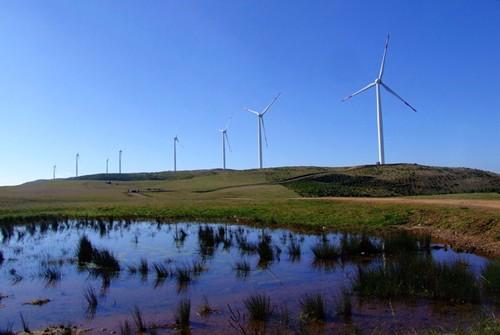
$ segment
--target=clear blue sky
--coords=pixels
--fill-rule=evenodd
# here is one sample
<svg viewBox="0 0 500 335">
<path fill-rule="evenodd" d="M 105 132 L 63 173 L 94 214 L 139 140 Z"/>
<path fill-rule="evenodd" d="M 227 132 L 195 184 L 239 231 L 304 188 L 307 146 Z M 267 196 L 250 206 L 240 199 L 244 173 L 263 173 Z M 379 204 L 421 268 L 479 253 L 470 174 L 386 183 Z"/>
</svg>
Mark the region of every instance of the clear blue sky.
<svg viewBox="0 0 500 335">
<path fill-rule="evenodd" d="M 106 157 L 110 157 L 110 170 L 117 171 L 118 149 L 124 149 L 123 168 L 125 172 L 172 170 L 172 137 L 178 133 L 181 143 L 178 152 L 178 169 L 216 168 L 221 166 L 219 129 L 232 116 L 229 132 L 232 148 L 228 155 L 228 167 L 239 169 L 257 167 L 256 118 L 243 111 L 243 107 L 262 108 L 280 91 L 283 95 L 266 117 L 269 145 L 264 154 L 264 166 L 301 165 L 339 166 L 377 162 L 375 98 L 373 90 L 343 104 L 340 99 L 376 79 L 386 34 L 392 34 L 384 80 L 420 111 L 415 114 L 387 93 L 383 95 L 387 163 L 403 162 L 435 165 L 475 167 L 500 172 L 500 0 L 479 0 L 291 1 L 287 0 L 145 1 L 60 0 L 32 1 L 5 0 L 0 2 L 0 185 L 15 184 L 52 175 L 52 165 L 57 164 L 59 178 L 74 175 L 74 155 L 80 152 L 80 174 L 103 173 Z"/>
</svg>

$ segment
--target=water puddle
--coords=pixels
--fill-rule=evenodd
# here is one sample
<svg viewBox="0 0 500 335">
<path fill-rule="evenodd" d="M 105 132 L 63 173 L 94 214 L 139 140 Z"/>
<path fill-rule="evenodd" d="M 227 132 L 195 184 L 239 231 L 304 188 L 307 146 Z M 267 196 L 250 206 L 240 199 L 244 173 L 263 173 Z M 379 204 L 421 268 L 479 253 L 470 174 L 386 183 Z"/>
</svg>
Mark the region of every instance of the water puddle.
<svg viewBox="0 0 500 335">
<path fill-rule="evenodd" d="M 489 261 L 477 255 L 460 253 L 433 244 L 425 237 L 413 238 L 408 235 L 383 238 L 333 233 L 321 234 L 296 233 L 283 229 L 265 229 L 239 225 L 186 223 L 166 224 L 151 222 L 100 221 L 84 222 L 65 222 L 2 226 L 0 269 L 0 327 L 7 327 L 10 323 L 15 331 L 22 330 L 21 315 L 31 329 L 40 329 L 50 325 L 69 324 L 101 333 L 121 332 L 128 333 L 124 322 L 128 320 L 133 333 L 136 329 L 133 314 L 139 312 L 147 330 L 156 333 L 173 334 L 183 329 L 181 302 L 190 304 L 189 328 L 181 332 L 196 334 L 226 334 L 263 333 L 266 328 L 271 334 L 326 333 L 337 331 L 417 331 L 430 328 L 452 329 L 472 322 L 482 313 L 498 313 L 500 309 L 495 297 L 483 287 L 481 273 Z M 256 321 L 260 311 L 266 321 Z"/>
</svg>

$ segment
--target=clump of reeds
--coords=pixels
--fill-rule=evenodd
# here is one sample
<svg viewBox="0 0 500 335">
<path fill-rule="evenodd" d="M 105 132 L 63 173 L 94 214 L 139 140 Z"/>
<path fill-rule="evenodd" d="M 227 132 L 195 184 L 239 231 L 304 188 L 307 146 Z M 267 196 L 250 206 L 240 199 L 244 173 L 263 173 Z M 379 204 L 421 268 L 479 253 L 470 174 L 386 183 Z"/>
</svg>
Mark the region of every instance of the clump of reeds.
<svg viewBox="0 0 500 335">
<path fill-rule="evenodd" d="M 254 321 L 266 321 L 272 316 L 273 310 L 271 305 L 271 301 L 270 297 L 264 294 L 257 294 L 249 297 L 244 300 L 244 304 L 249 314 L 250 319 Z"/>
<path fill-rule="evenodd" d="M 176 326 L 180 329 L 181 329 L 185 330 L 189 328 L 190 321 L 191 303 L 189 299 L 184 299 L 179 302 L 175 314 L 175 320 Z"/>
<path fill-rule="evenodd" d="M 185 266 L 181 267 L 177 267 L 175 270 L 174 275 L 176 279 L 179 286 L 184 286 L 191 282 L 192 278 L 191 276 L 191 272 L 189 268 Z"/>
<path fill-rule="evenodd" d="M 372 241 L 366 235 L 358 236 L 349 235 L 345 235 L 341 238 L 340 245 L 340 253 L 342 257 L 356 256 L 363 255 L 370 255 L 375 254 L 381 252 L 381 248 L 380 248 Z"/>
<path fill-rule="evenodd" d="M 327 241 L 323 241 L 311 247 L 311 249 L 314 255 L 316 260 L 324 261 L 333 260 L 337 259 L 340 255 L 339 251 L 334 244 L 332 244 Z"/>
<path fill-rule="evenodd" d="M 429 257 L 415 257 L 401 257 L 401 258 L 376 267 L 365 269 L 358 267 L 358 275 L 353 287 L 359 294 L 384 298 L 397 297 L 416 297 L 457 302 L 477 302 L 480 298 L 479 286 L 473 272 L 467 264 L 461 261 L 456 261 L 452 263 L 437 262 Z"/>
<path fill-rule="evenodd" d="M 205 263 L 202 261 L 198 261 L 194 260 L 191 265 L 191 271 L 194 276 L 199 276 L 204 270 L 205 272 Z"/>
<path fill-rule="evenodd" d="M 84 293 L 84 297 L 87 304 L 87 313 L 91 318 L 94 315 L 98 304 L 97 294 L 92 286 L 88 286 L 85 290 Z"/>
<path fill-rule="evenodd" d="M 350 292 L 344 289 L 342 292 L 339 302 L 338 302 L 336 310 L 337 310 L 337 315 L 342 316 L 345 322 L 349 322 L 351 320 L 352 316 L 352 305 L 351 296 Z"/>
<path fill-rule="evenodd" d="M 237 261 L 234 266 L 234 270 L 236 271 L 236 275 L 239 277 L 246 278 L 250 272 L 251 271 L 251 267 L 248 261 L 247 260 L 243 260 L 241 261 Z"/>
<path fill-rule="evenodd" d="M 487 265 L 483 271 L 482 276 L 484 279 L 486 288 L 491 291 L 498 293 L 500 292 L 500 261 L 492 261 L 487 264 Z"/>
<path fill-rule="evenodd" d="M 92 262 L 93 253 L 94 249 L 90 241 L 87 236 L 83 235 L 80 239 L 78 245 L 76 255 L 77 253 L 78 262 L 81 264 L 88 263 Z"/>
<path fill-rule="evenodd" d="M 301 298 L 300 303 L 301 310 L 300 317 L 301 321 L 307 322 L 316 321 L 325 321 L 327 313 L 326 312 L 326 303 L 324 297 L 320 294 L 316 294 L 312 295 L 306 294 Z"/>
<path fill-rule="evenodd" d="M 118 261 L 115 257 L 109 250 L 105 249 L 94 249 L 92 255 L 92 261 L 96 266 L 100 268 L 108 271 L 112 271 L 116 272 L 120 271 L 120 266 Z"/>
<path fill-rule="evenodd" d="M 58 282 L 62 278 L 62 274 L 59 268 L 55 266 L 50 265 L 42 268 L 40 272 L 40 277 L 44 279 L 48 285 L 53 285 Z"/>
<path fill-rule="evenodd" d="M 21 324 L 24 332 L 27 333 L 31 333 L 31 331 L 28 324 L 23 315 L 21 311 L 20 314 Z M 1 331 L 0 333 L 1 335 Z"/>
<path fill-rule="evenodd" d="M 263 237 L 260 241 L 257 247 L 257 252 L 259 256 L 259 264 L 261 265 L 266 264 L 273 261 L 274 259 L 274 254 L 270 239 Z"/>
<path fill-rule="evenodd" d="M 122 335 L 132 335 L 132 331 L 130 323 L 128 320 L 125 320 L 122 324 L 120 321 L 119 328 L 119 334 Z"/>
<path fill-rule="evenodd" d="M 144 333 L 147 329 L 146 323 L 145 323 L 143 319 L 142 314 L 138 306 L 136 305 L 133 310 L 132 315 L 133 320 L 135 324 L 137 333 Z"/>
<path fill-rule="evenodd" d="M 292 239 L 287 249 L 289 258 L 293 261 L 298 260 L 300 259 L 301 255 L 301 247 L 299 243 L 296 240 Z"/>
<path fill-rule="evenodd" d="M 140 261 L 138 268 L 138 270 L 142 277 L 147 277 L 149 272 L 149 266 L 148 261 L 144 258 L 143 257 Z"/>
<path fill-rule="evenodd" d="M 153 266 L 153 268 L 156 274 L 156 278 L 159 279 L 163 280 L 167 278 L 170 274 L 170 272 L 168 268 L 164 265 L 160 263 L 154 263 Z"/>
<path fill-rule="evenodd" d="M 389 254 L 393 254 L 413 252 L 418 251 L 429 251 L 431 246 L 431 238 L 429 234 L 411 234 L 410 232 L 403 230 L 397 232 L 390 235 L 384 239 L 384 251 Z"/>
</svg>

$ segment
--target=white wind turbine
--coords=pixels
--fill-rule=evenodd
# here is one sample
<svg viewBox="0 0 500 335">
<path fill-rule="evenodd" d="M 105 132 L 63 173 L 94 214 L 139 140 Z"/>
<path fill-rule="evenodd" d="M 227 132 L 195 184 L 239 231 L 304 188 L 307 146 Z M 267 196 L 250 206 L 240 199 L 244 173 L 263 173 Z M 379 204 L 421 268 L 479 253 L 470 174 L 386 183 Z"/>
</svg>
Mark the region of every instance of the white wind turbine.
<svg viewBox="0 0 500 335">
<path fill-rule="evenodd" d="M 245 108 L 245 110 L 256 115 L 258 118 L 258 152 L 259 164 L 259 168 L 263 168 L 262 142 L 262 132 L 264 133 L 264 137 L 267 147 L 267 138 L 265 128 L 264 120 L 264 116 L 279 97 L 281 94 L 280 92 L 272 101 L 268 106 L 264 108 L 262 112 L 257 112 L 248 108 Z"/>
<path fill-rule="evenodd" d="M 176 152 L 176 148 L 177 142 L 179 142 L 178 136 L 176 135 L 173 140 L 174 152 L 174 172 L 178 171 L 177 170 Z"/>
<path fill-rule="evenodd" d="M 231 149 L 228 136 L 227 133 L 228 128 L 226 125 L 226 128 L 218 130 L 221 134 L 222 138 L 222 150 L 223 166 L 224 171 L 226 168 L 226 142 L 230 151 Z"/>
<path fill-rule="evenodd" d="M 389 41 L 389 34 L 386 41 L 381 65 L 380 69 L 379 74 L 375 81 L 367 85 L 358 91 L 344 98 L 342 101 L 345 101 L 375 86 L 376 92 L 377 123 L 378 131 L 378 142 L 379 164 L 385 164 L 384 144 L 383 131 L 382 111 L 381 98 L 380 91 L 381 93 L 381 86 L 385 88 L 389 92 L 401 101 L 407 106 L 415 112 L 418 111 L 412 106 L 393 90 L 384 83 L 382 79 L 384 72 L 385 63 L 386 57 Z"/>
</svg>

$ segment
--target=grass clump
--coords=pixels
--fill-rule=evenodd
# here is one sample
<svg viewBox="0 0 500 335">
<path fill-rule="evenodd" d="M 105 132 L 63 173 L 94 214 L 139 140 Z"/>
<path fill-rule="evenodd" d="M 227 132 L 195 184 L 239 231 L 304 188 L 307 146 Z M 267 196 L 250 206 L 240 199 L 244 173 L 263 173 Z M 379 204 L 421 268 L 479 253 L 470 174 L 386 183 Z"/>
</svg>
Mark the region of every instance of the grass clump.
<svg viewBox="0 0 500 335">
<path fill-rule="evenodd" d="M 384 239 L 384 251 L 389 254 L 396 254 L 405 252 L 426 251 L 430 251 L 431 241 L 431 237 L 427 234 L 416 235 L 404 230 L 402 230 L 397 232 L 390 235 Z"/>
<path fill-rule="evenodd" d="M 120 321 L 119 328 L 119 334 L 122 335 L 132 335 L 132 331 L 130 323 L 128 320 L 125 320 L 122 324 Z"/>
<path fill-rule="evenodd" d="M 482 276 L 485 282 L 485 285 L 487 289 L 496 293 L 500 293 L 500 261 L 492 261 L 487 264 L 487 265 L 483 271 Z"/>
<path fill-rule="evenodd" d="M 379 253 L 382 250 L 372 242 L 366 235 L 362 235 L 361 237 L 349 235 L 344 235 L 341 240 L 340 245 L 340 252 L 343 257 L 355 256 L 364 255 L 371 255 Z"/>
<path fill-rule="evenodd" d="M 287 248 L 289 258 L 293 261 L 298 260 L 300 259 L 301 255 L 301 247 L 299 243 L 295 240 L 291 240 L 291 241 Z"/>
<path fill-rule="evenodd" d="M 344 320 L 344 321 L 348 322 L 351 320 L 352 316 L 352 304 L 350 292 L 346 291 L 348 290 L 343 290 L 341 295 L 340 300 L 337 305 L 336 311 L 338 316 L 341 316 Z"/>
<path fill-rule="evenodd" d="M 183 266 L 185 267 L 177 267 L 175 270 L 174 275 L 176 279 L 179 286 L 180 287 L 184 287 L 192 281 L 191 273 L 190 268 Z"/>
<path fill-rule="evenodd" d="M 142 313 L 138 306 L 136 305 L 133 310 L 132 315 L 133 320 L 135 324 L 137 333 L 144 333 L 147 329 L 146 323 L 144 321 L 142 315 Z"/>
<path fill-rule="evenodd" d="M 2 251 L 0 249 L 0 264 L 1 266 L 4 261 L 4 256 Z"/>
<path fill-rule="evenodd" d="M 252 321 L 267 321 L 271 317 L 273 310 L 272 311 L 271 301 L 270 297 L 264 294 L 257 294 L 249 297 L 244 300 L 244 305 L 248 312 L 249 316 Z"/>
<path fill-rule="evenodd" d="M 181 300 L 177 307 L 175 315 L 175 320 L 176 326 L 180 329 L 181 329 L 185 330 L 189 328 L 190 320 L 191 307 L 191 303 L 189 299 L 185 299 Z"/>
<path fill-rule="evenodd" d="M 156 274 L 156 278 L 159 279 L 166 279 L 170 274 L 170 272 L 168 268 L 164 265 L 160 263 L 154 263 L 153 266 L 153 268 Z"/>
<path fill-rule="evenodd" d="M 263 237 L 257 246 L 257 252 L 259 256 L 259 264 L 266 264 L 273 261 L 274 259 L 274 254 L 270 239 L 265 237 Z"/>
<path fill-rule="evenodd" d="M 61 280 L 62 276 L 60 269 L 55 266 L 50 265 L 48 266 L 43 267 L 40 273 L 40 277 L 45 280 L 48 285 L 54 285 L 59 281 Z"/>
<path fill-rule="evenodd" d="M 442 263 L 433 261 L 431 257 L 405 257 L 374 268 L 366 269 L 358 266 L 358 275 L 354 284 L 354 289 L 361 295 L 383 298 L 400 297 L 414 297 L 457 302 L 478 302 L 480 298 L 479 286 L 473 273 L 465 262 L 458 261 L 451 263 Z"/>
<path fill-rule="evenodd" d="M 138 270 L 142 277 L 147 277 L 149 272 L 149 266 L 148 261 L 144 258 L 143 257 L 140 261 L 138 268 Z"/>
<path fill-rule="evenodd" d="M 326 303 L 324 297 L 320 294 L 316 294 L 314 295 L 305 295 L 301 298 L 300 303 L 301 310 L 300 317 L 301 320 L 306 322 L 317 321 L 325 321 L 327 313 L 326 312 Z"/>
<path fill-rule="evenodd" d="M 109 250 L 105 249 L 94 249 L 92 256 L 92 262 L 98 267 L 104 270 L 115 272 L 119 272 L 120 270 L 120 266 L 118 261 L 115 257 Z"/>
<path fill-rule="evenodd" d="M 87 236 L 83 235 L 80 239 L 78 245 L 76 254 L 77 254 L 78 263 L 83 264 L 92 262 L 94 249 L 90 241 Z"/>
<path fill-rule="evenodd" d="M 93 287 L 89 286 L 85 289 L 84 293 L 84 297 L 87 304 L 87 308 L 86 311 L 87 317 L 92 318 L 95 314 L 98 303 L 97 295 Z"/>
<path fill-rule="evenodd" d="M 340 255 L 339 251 L 336 247 L 336 246 L 332 244 L 325 240 L 311 247 L 311 249 L 313 253 L 316 260 L 321 261 L 329 261 L 337 259 Z"/>
</svg>

